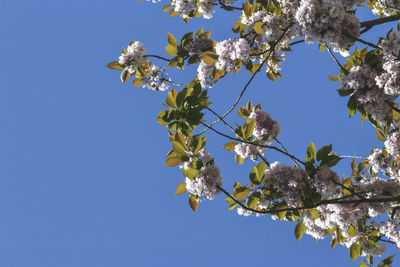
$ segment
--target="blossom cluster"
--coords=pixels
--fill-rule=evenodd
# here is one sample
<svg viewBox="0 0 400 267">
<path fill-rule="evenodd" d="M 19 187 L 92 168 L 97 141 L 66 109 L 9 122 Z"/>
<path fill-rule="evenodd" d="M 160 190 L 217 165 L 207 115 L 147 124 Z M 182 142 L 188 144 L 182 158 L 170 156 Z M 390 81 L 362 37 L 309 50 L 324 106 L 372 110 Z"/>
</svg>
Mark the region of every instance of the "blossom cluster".
<svg viewBox="0 0 400 267">
<path fill-rule="evenodd" d="M 341 85 L 343 89 L 350 90 L 355 90 L 352 94 L 355 98 L 357 105 L 364 107 L 366 112 L 376 119 L 383 121 L 387 116 L 391 116 L 392 109 L 388 102 L 391 103 L 395 100 L 396 96 L 386 94 L 382 88 L 387 84 L 383 82 L 383 78 L 380 79 L 376 70 L 367 64 L 364 64 L 360 66 L 354 66 L 350 69 L 349 73 L 341 78 Z M 381 82 L 377 82 L 377 78 Z"/>
<path fill-rule="evenodd" d="M 196 176 L 192 179 L 186 178 L 186 188 L 189 193 L 203 198 L 212 199 L 214 198 L 216 194 L 220 193 L 220 189 L 218 187 L 222 186 L 222 178 L 220 175 L 220 170 L 215 164 L 213 159 L 208 152 L 203 149 L 200 153 L 201 158 L 203 165 Z M 187 162 L 182 166 L 187 169 L 194 167 L 192 166 L 193 160 Z"/>
<path fill-rule="evenodd" d="M 253 160 L 257 160 L 257 154 L 259 153 L 264 154 L 265 150 L 263 146 L 271 144 L 276 138 L 280 136 L 281 128 L 279 122 L 271 118 L 270 114 L 264 111 L 260 110 L 254 110 L 249 114 L 249 119 L 254 120 L 255 124 L 253 132 L 255 139 L 252 143 L 258 144 L 262 146 L 257 146 L 252 144 L 244 143 L 237 144 L 235 147 L 235 151 L 242 159 L 246 159 L 249 157 Z"/>
<path fill-rule="evenodd" d="M 390 167 L 391 157 L 387 157 L 382 150 L 378 149 L 374 149 L 370 156 L 368 158 L 369 162 L 371 165 L 372 170 L 376 173 L 380 172 L 378 171 L 388 172 L 390 171 Z"/>
<path fill-rule="evenodd" d="M 289 19 L 285 16 L 283 14 L 279 16 L 275 15 L 271 15 L 264 11 L 258 11 L 254 13 L 249 17 L 245 16 L 244 11 L 241 17 L 241 23 L 245 25 L 244 34 L 246 35 L 246 39 L 250 41 L 254 39 L 256 43 L 263 44 L 271 41 L 275 41 L 279 39 L 283 34 L 283 30 L 288 27 L 290 23 Z M 254 25 L 259 22 L 263 23 L 262 27 L 264 31 L 264 34 L 255 34 L 253 29 Z"/>
<path fill-rule="evenodd" d="M 384 144 L 386 149 L 388 153 L 394 156 L 400 156 L 400 133 L 397 131 L 393 131 L 395 132 L 391 132 L 388 137 Z"/>
<path fill-rule="evenodd" d="M 153 65 L 152 65 L 148 76 L 145 77 L 142 82 L 143 86 L 155 91 L 164 91 L 170 88 L 168 83 L 170 80 L 167 76 L 165 69 L 161 69 L 160 67 Z"/>
<path fill-rule="evenodd" d="M 125 65 L 132 66 L 133 69 L 133 67 L 137 61 L 141 61 L 145 60 L 146 52 L 146 50 L 141 42 L 135 41 L 129 45 L 126 50 L 126 53 L 122 53 L 120 57 L 119 58 L 119 64 L 125 66 Z"/>
<path fill-rule="evenodd" d="M 331 170 L 328 166 L 324 165 L 320 166 L 312 177 L 309 176 L 306 171 L 298 167 L 285 166 L 278 162 L 271 163 L 270 169 L 266 170 L 262 183 L 267 187 L 272 187 L 281 191 L 285 196 L 285 200 L 289 206 L 296 206 L 298 202 L 302 200 L 302 193 L 305 188 L 308 187 L 313 189 L 323 197 L 333 197 L 336 193 L 336 185 L 339 181 L 339 178 L 336 173 Z"/>
<path fill-rule="evenodd" d="M 362 247 L 362 254 L 380 255 L 385 252 L 385 246 L 380 246 L 377 248 L 369 246 L 368 242 L 363 242 L 365 233 L 361 233 L 350 235 L 348 229 L 350 225 L 357 225 L 359 220 L 363 218 L 367 215 L 371 217 L 377 217 L 383 215 L 391 207 L 392 203 L 388 202 L 373 202 L 371 203 L 362 203 L 357 205 L 351 204 L 332 204 L 322 205 L 316 208 L 319 214 L 318 218 L 313 218 L 310 212 L 306 211 L 304 214 L 304 218 L 303 222 L 306 227 L 306 233 L 317 239 L 322 239 L 328 236 L 326 230 L 331 229 L 336 225 L 340 230 L 341 234 L 345 237 L 344 245 L 348 247 L 357 242 L 361 241 Z M 371 179 L 363 179 L 360 183 L 360 190 L 365 198 L 370 199 L 370 198 L 389 197 L 397 196 L 400 192 L 400 185 L 393 180 L 387 180 L 375 177 Z M 370 230 L 377 229 L 384 235 L 394 242 L 399 246 L 400 233 L 395 225 L 388 223 L 384 222 L 379 225 L 372 221 L 369 226 Z"/>
<path fill-rule="evenodd" d="M 360 34 L 360 23 L 358 19 L 354 14 L 347 12 L 346 7 L 344 3 L 350 1 L 322 0 L 302 0 L 295 14 L 296 25 L 299 36 L 304 36 L 306 43 L 319 42 L 329 44 L 334 50 L 341 50 L 346 49 L 354 43 L 354 37 L 358 37 Z"/>
<path fill-rule="evenodd" d="M 141 42 L 137 41 L 133 41 L 123 52 L 119 58 L 118 63 L 125 69 L 122 71 L 129 73 L 130 76 L 134 76 L 138 77 L 139 82 L 136 86 L 142 85 L 142 87 L 150 89 L 156 91 L 164 91 L 170 88 L 169 87 L 168 83 L 170 80 L 167 76 L 165 70 L 148 62 L 146 54 L 146 50 L 144 46 Z M 139 75 L 135 75 L 138 73 Z"/>
<path fill-rule="evenodd" d="M 197 76 L 203 88 L 207 87 L 211 87 L 216 81 L 213 77 L 214 72 L 217 70 L 222 70 L 228 72 L 234 71 L 237 65 L 237 60 L 246 60 L 248 57 L 250 51 L 250 47 L 246 39 L 242 38 L 232 38 L 234 39 L 225 40 L 216 44 L 215 47 L 216 54 L 218 55 L 218 60 L 213 64 L 208 64 L 203 61 L 201 61 L 197 69 Z M 192 45 L 189 46 L 189 53 L 197 54 L 203 48 L 208 47 L 206 48 L 212 47 L 212 43 L 208 40 L 204 39 L 198 41 L 198 45 L 196 45 L 196 40 L 200 38 L 196 38 Z"/>
<path fill-rule="evenodd" d="M 215 69 L 215 65 L 213 64 L 208 64 L 203 61 L 201 61 L 197 69 L 197 76 L 199 80 L 202 87 L 203 88 L 209 87 L 210 89 L 216 82 L 217 81 L 213 78 L 213 74 Z"/>
<path fill-rule="evenodd" d="M 214 6 L 217 2 L 214 0 L 197 0 L 199 1 L 193 0 L 171 0 L 171 4 L 172 10 L 176 12 L 184 19 L 188 19 L 197 15 L 197 13 L 204 17 L 204 18 L 208 19 L 212 18 L 212 14 L 214 13 Z M 226 0 L 221 3 L 228 6 L 234 3 L 236 0 Z"/>
<path fill-rule="evenodd" d="M 374 1 L 374 5 L 372 11 L 374 14 L 378 15 L 382 15 L 389 16 L 393 14 L 396 11 L 400 10 L 400 1 L 396 0 L 387 0 L 381 1 L 383 0 L 377 0 L 379 1 Z"/>
<path fill-rule="evenodd" d="M 218 55 L 218 60 L 216 63 L 216 68 L 221 70 L 225 68 L 227 72 L 231 72 L 235 70 L 236 64 L 236 60 L 240 60 L 245 59 L 248 57 L 250 50 L 249 44 L 246 39 L 242 38 L 235 38 L 226 40 L 217 43 L 215 47 L 216 54 Z"/>
<path fill-rule="evenodd" d="M 185 50 L 188 52 L 189 56 L 199 55 L 204 51 L 212 50 L 213 46 L 213 40 L 209 38 L 205 35 L 201 35 L 201 36 L 195 38 L 193 41 L 187 42 L 187 44 L 185 44 Z"/>
</svg>

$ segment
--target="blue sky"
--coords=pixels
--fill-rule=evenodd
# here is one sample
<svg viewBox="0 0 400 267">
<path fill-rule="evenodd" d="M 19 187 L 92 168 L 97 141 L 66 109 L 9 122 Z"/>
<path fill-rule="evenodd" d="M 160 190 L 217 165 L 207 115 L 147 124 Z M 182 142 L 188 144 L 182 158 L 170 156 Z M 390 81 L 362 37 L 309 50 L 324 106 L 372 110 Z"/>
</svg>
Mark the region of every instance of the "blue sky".
<svg viewBox="0 0 400 267">
<path fill-rule="evenodd" d="M 107 1 L 7 0 L 0 3 L 0 50 L 2 62 L 0 77 L 0 266 L 190 266 L 354 266 L 344 246 L 330 250 L 329 240 L 315 241 L 307 236 L 297 243 L 293 234 L 294 224 L 274 222 L 268 218 L 242 217 L 228 210 L 222 194 L 212 201 L 202 202 L 196 215 L 190 210 L 186 196 L 174 196 L 176 185 L 184 180 L 180 170 L 163 166 L 166 154 L 170 147 L 166 130 L 156 123 L 156 116 L 166 95 L 119 82 L 119 73 L 103 67 L 109 62 L 118 59 L 121 48 L 134 39 L 143 42 L 149 53 L 166 56 L 167 31 L 179 38 L 186 32 L 197 30 L 201 25 L 212 30 L 212 37 L 218 40 L 230 38 L 231 23 L 236 21 L 238 14 L 217 12 L 215 20 L 194 20 L 187 24 L 175 18 L 168 17 L 161 9 L 164 4 L 138 3 L 133 0 Z M 335 90 L 339 85 L 328 80 L 327 75 L 337 75 L 338 69 L 327 53 L 319 53 L 316 45 L 298 44 L 289 55 L 282 72 L 285 78 L 273 83 L 260 74 L 245 95 L 243 104 L 250 97 L 281 123 L 282 133 L 280 139 L 293 154 L 304 158 L 307 145 L 312 141 L 319 147 L 333 143 L 337 154 L 366 155 L 378 143 L 373 130 L 368 124 L 362 126 L 358 117 L 348 119 L 345 98 L 340 98 Z M 233 153 L 220 148 L 228 141 L 209 133 L 208 149 L 215 157 L 215 162 L 220 166 L 225 188 L 231 189 L 235 181 L 247 182 L 252 163 L 236 166 Z M 208 92 L 217 112 L 223 113 L 231 104 L 251 74 L 231 75 Z M 178 81 L 186 82 L 192 79 L 192 71 L 181 73 L 171 69 L 171 75 Z M 346 176 L 350 161 L 344 161 L 335 171 Z M 270 161 L 288 161 L 272 152 L 266 155 Z M 230 122 L 238 122 L 237 115 L 230 115 Z M 382 34 L 381 29 L 371 31 L 371 35 Z"/>
</svg>

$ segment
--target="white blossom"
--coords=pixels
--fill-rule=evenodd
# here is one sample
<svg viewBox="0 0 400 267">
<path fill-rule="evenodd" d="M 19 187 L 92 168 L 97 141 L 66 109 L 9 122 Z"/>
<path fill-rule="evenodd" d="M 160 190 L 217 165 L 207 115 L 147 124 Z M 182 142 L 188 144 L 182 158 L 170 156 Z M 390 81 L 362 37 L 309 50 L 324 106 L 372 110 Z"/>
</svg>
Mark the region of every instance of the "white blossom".
<svg viewBox="0 0 400 267">
<path fill-rule="evenodd" d="M 280 125 L 278 121 L 272 119 L 269 113 L 266 112 L 261 110 L 255 110 L 250 114 L 249 119 L 255 120 L 255 127 L 253 133 L 253 134 L 256 138 L 264 141 L 264 144 L 270 144 L 280 135 L 281 129 Z M 262 138 L 267 135 L 269 137 L 265 140 Z"/>
<path fill-rule="evenodd" d="M 400 155 L 400 133 L 397 131 L 393 131 L 395 132 L 391 132 L 388 137 L 384 144 L 386 149 L 388 153 L 396 157 Z"/>
<path fill-rule="evenodd" d="M 227 72 L 233 72 L 236 66 L 236 60 L 241 60 L 247 58 L 249 54 L 250 50 L 250 46 L 244 38 L 234 39 L 230 39 L 216 43 L 215 50 L 218 56 L 218 60 L 216 64 L 217 69 L 221 69 L 221 70 L 225 68 Z"/>
<path fill-rule="evenodd" d="M 306 43 L 318 42 L 325 43 L 329 45 L 336 50 L 346 49 L 354 43 L 354 39 L 348 36 L 349 35 L 356 37 L 360 36 L 360 23 L 358 19 L 354 14 L 346 12 L 346 8 L 341 1 L 331 0 L 302 0 L 295 14 L 296 24 L 298 31 L 298 35 L 306 37 L 305 38 Z"/>
<path fill-rule="evenodd" d="M 209 153 L 204 150 L 200 152 L 202 163 L 203 161 L 203 166 L 200 170 L 198 174 L 192 179 L 186 178 L 186 188 L 189 193 L 197 196 L 209 199 L 213 199 L 216 194 L 220 193 L 218 186 L 222 186 L 222 178 L 220 175 L 220 171 L 218 167 L 214 163 L 214 162 Z M 183 168 L 186 168 L 191 165 L 184 165 Z"/>
<path fill-rule="evenodd" d="M 378 149 L 374 149 L 372 154 L 368 157 L 369 163 L 371 164 L 372 170 L 376 173 L 380 171 L 387 172 L 388 172 L 390 168 L 390 164 L 391 158 L 389 157 L 385 157 L 385 156 L 382 150 Z"/>
</svg>

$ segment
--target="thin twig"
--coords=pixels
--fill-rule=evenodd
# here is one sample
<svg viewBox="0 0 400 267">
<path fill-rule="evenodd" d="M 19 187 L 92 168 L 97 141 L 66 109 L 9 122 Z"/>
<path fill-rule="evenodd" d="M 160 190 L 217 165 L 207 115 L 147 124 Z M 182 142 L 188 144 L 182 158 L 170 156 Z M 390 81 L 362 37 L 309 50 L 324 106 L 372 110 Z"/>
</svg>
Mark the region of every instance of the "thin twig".
<svg viewBox="0 0 400 267">
<path fill-rule="evenodd" d="M 221 119 L 221 120 L 232 132 L 236 134 L 236 133 L 233 127 L 232 127 L 217 113 L 208 107 L 204 107 L 216 116 Z"/>
<path fill-rule="evenodd" d="M 345 155 L 341 155 L 338 157 L 343 158 L 355 158 L 362 159 L 366 159 L 369 157 L 357 156 Z"/>
<path fill-rule="evenodd" d="M 289 154 L 289 152 L 287 150 L 280 141 L 276 138 L 273 139 L 280 145 L 280 146 L 285 152 Z M 297 163 L 301 163 L 301 164 L 305 165 L 305 163 L 301 161 L 299 162 L 297 162 L 295 158 L 294 159 L 291 155 L 289 156 L 293 163 L 297 165 L 299 164 Z"/>
<path fill-rule="evenodd" d="M 244 93 L 256 75 L 261 69 L 264 65 L 268 59 L 272 52 L 282 39 L 286 33 L 287 31 L 292 25 L 290 25 L 285 29 L 283 33 L 273 46 L 274 47 L 271 47 L 269 52 L 265 59 L 262 62 L 254 73 L 241 91 L 239 95 L 233 105 L 229 108 L 227 112 L 224 113 L 220 118 L 224 118 L 231 113 L 236 106 L 238 104 Z M 210 124 L 210 126 L 211 126 L 220 121 L 222 119 L 219 118 Z M 198 134 L 200 135 L 204 133 L 209 128 L 205 128 Z"/>
<path fill-rule="evenodd" d="M 299 159 L 292 155 L 274 146 L 267 145 L 263 145 L 248 141 L 237 138 L 232 137 L 221 132 L 215 129 L 210 125 L 208 125 L 202 122 L 201 124 L 209 129 L 210 129 L 218 134 L 231 140 L 232 140 L 248 144 L 253 145 L 258 147 L 262 147 L 274 150 L 294 159 L 299 162 L 305 165 L 305 163 Z"/>
<path fill-rule="evenodd" d="M 289 44 L 290 46 L 293 45 L 300 43 L 302 43 L 306 41 L 304 40 L 297 40 L 299 41 L 295 41 Z"/>
<path fill-rule="evenodd" d="M 146 57 L 158 58 L 159 59 L 169 62 L 170 60 L 166 58 L 156 55 L 146 55 Z"/>
<path fill-rule="evenodd" d="M 330 55 L 340 68 L 341 68 L 344 73 L 346 73 L 346 70 L 338 60 L 333 53 L 330 47 L 327 47 L 328 51 Z"/>
<path fill-rule="evenodd" d="M 345 35 L 353 39 L 354 40 L 364 44 L 372 47 L 376 49 L 380 50 L 382 49 L 378 46 L 374 44 L 361 39 L 356 37 L 351 34 L 347 32 L 344 32 L 344 36 Z"/>
</svg>

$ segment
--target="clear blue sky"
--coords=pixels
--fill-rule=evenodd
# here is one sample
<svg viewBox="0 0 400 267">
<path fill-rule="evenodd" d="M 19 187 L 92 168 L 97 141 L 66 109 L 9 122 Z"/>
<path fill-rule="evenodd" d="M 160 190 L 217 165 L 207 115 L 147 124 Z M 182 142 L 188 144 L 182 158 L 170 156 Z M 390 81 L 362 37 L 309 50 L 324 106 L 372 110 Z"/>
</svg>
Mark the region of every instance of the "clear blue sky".
<svg viewBox="0 0 400 267">
<path fill-rule="evenodd" d="M 293 233 L 294 224 L 278 223 L 267 218 L 241 217 L 234 211 L 229 211 L 222 195 L 211 201 L 202 202 L 196 216 L 189 208 L 186 196 L 174 196 L 176 185 L 184 180 L 180 170 L 163 166 L 165 155 L 170 148 L 166 130 L 155 122 L 165 95 L 119 82 L 119 73 L 103 67 L 109 62 L 117 59 L 121 49 L 133 39 L 142 41 L 149 52 L 165 56 L 166 32 L 172 32 L 177 38 L 204 25 L 218 41 L 231 36 L 230 23 L 237 20 L 237 13 L 216 13 L 216 20 L 194 20 L 187 25 L 178 19 L 169 17 L 160 9 L 164 4 L 138 3 L 134 0 L 98 1 L 25 0 L 19 1 L 4 0 L 0 4 L 0 59 L 0 266 L 133 266 L 148 267 L 181 266 L 195 267 L 206 266 L 352 266 L 346 247 L 330 250 L 329 240 L 316 242 L 308 236 L 296 243 Z M 292 153 L 304 158 L 306 147 L 313 140 L 318 147 L 332 143 L 337 154 L 368 155 L 372 147 L 378 143 L 373 130 L 367 123 L 362 127 L 359 118 L 348 119 L 345 100 L 337 95 L 338 83 L 329 82 L 327 75 L 337 75 L 338 69 L 327 53 L 319 53 L 316 46 L 298 44 L 289 55 L 282 72 L 285 78 L 274 84 L 261 74 L 245 95 L 244 100 L 252 97 L 254 103 L 260 103 L 282 126 L 281 140 Z M 235 181 L 247 182 L 251 164 L 235 166 L 233 153 L 220 149 L 226 140 L 210 134 L 208 147 L 221 169 L 225 188 L 231 190 Z M 222 112 L 227 109 L 250 76 L 244 72 L 239 75 L 231 75 L 208 92 L 217 111 Z M 178 81 L 191 81 L 191 74 L 172 71 Z M 351 161 L 345 161 L 336 169 L 340 175 L 346 174 Z M 286 160 L 274 153 L 267 153 L 269 161 Z M 234 122 L 236 114 L 229 118 Z"/>
</svg>

